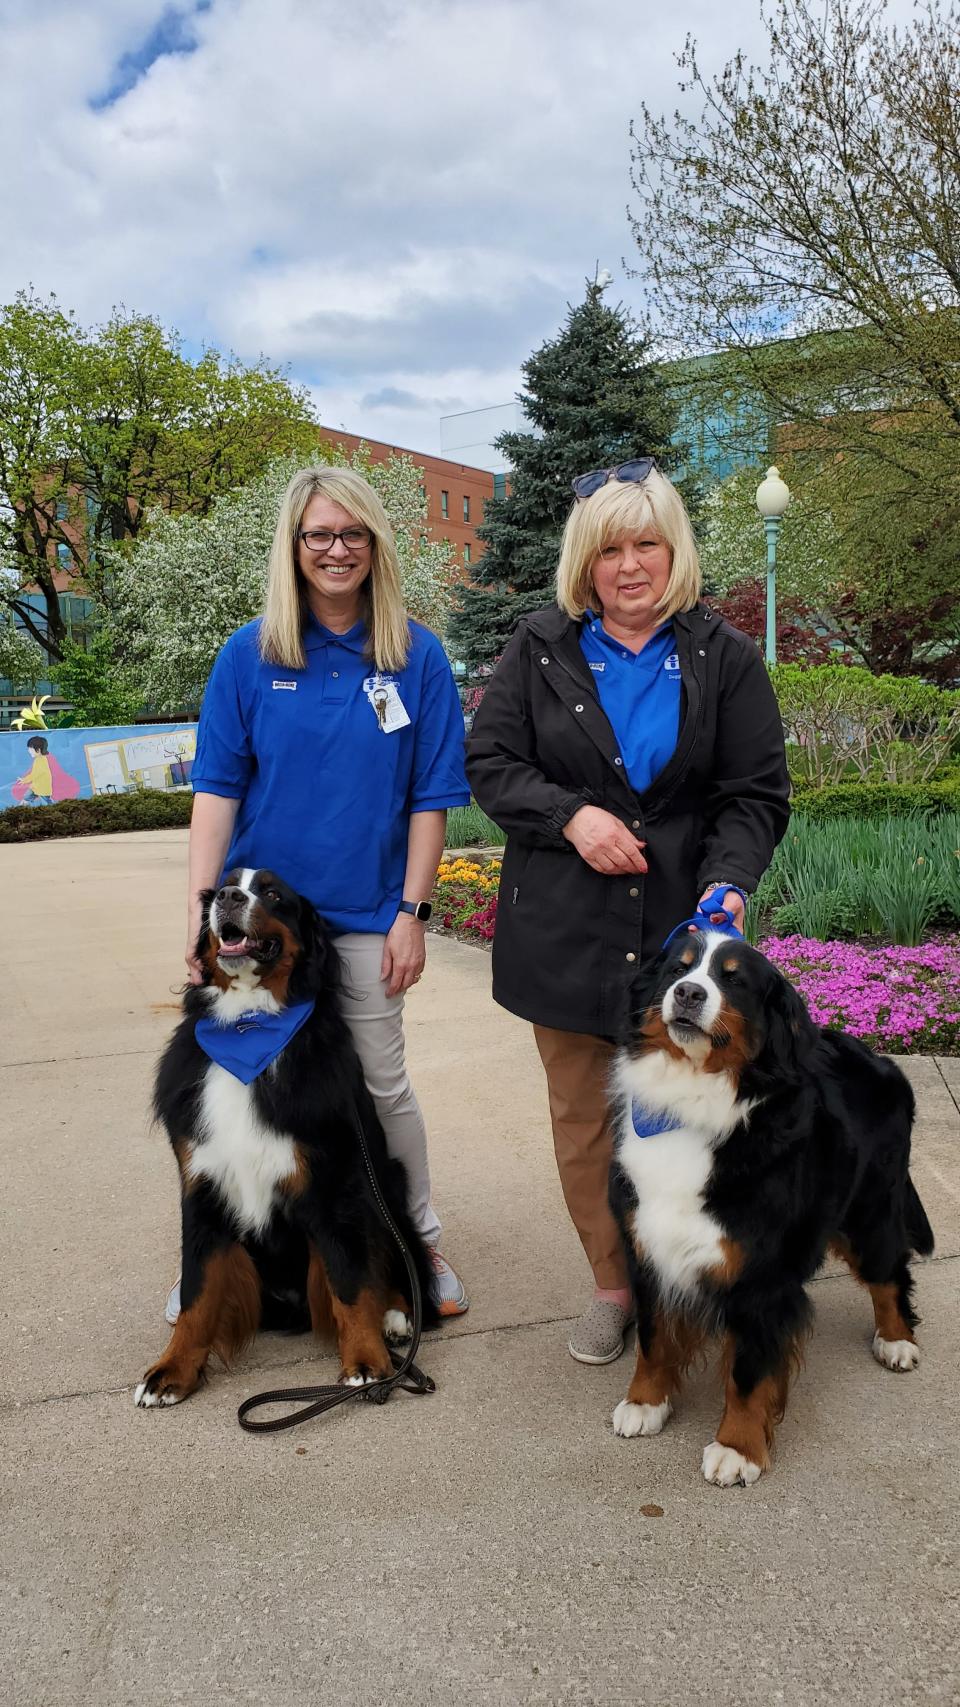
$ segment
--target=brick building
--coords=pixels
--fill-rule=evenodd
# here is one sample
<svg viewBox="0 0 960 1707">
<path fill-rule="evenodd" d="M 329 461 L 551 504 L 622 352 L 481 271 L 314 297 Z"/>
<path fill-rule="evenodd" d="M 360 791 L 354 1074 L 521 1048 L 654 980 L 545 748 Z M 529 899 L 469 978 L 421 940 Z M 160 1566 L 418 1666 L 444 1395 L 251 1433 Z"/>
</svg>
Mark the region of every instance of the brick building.
<svg viewBox="0 0 960 1707">
<path fill-rule="evenodd" d="M 451 542 L 460 563 L 466 567 L 481 556 L 484 548 L 475 531 L 482 521 L 485 503 L 495 495 L 495 483 L 501 478 L 483 469 L 368 439 L 330 428 L 320 428 L 319 439 L 333 445 L 340 444 L 349 455 L 363 443 L 373 461 L 385 461 L 393 454 L 410 456 L 423 470 L 423 483 L 426 495 L 428 532 L 433 540 Z"/>
</svg>

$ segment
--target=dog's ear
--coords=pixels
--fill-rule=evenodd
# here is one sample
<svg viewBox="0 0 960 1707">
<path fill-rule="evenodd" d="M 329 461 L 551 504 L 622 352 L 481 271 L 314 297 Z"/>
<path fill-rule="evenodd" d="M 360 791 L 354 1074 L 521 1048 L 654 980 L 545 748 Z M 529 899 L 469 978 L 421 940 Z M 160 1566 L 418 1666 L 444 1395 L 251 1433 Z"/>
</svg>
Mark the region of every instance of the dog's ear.
<svg viewBox="0 0 960 1707">
<path fill-rule="evenodd" d="M 304 950 L 301 968 L 303 984 L 311 995 L 316 995 L 324 988 L 329 989 L 336 983 L 338 962 L 333 948 L 329 927 L 309 900 L 301 896 L 298 924 L 300 937 Z"/>
<path fill-rule="evenodd" d="M 662 951 L 643 963 L 637 971 L 628 988 L 628 1026 L 630 1035 L 635 1033 L 647 1010 L 653 1003 L 664 977 L 666 957 Z"/>
<path fill-rule="evenodd" d="M 763 995 L 762 1029 L 763 1040 L 754 1064 L 755 1069 L 781 1082 L 802 1077 L 817 1039 L 817 1033 L 803 1000 L 785 977 L 775 973 Z"/>
<path fill-rule="evenodd" d="M 194 951 L 196 959 L 200 962 L 203 967 L 204 983 L 209 982 L 209 973 L 206 963 L 205 956 L 209 941 L 210 927 L 209 923 L 211 907 L 217 891 L 213 888 L 207 888 L 200 893 L 201 909 L 201 921 Z"/>
</svg>

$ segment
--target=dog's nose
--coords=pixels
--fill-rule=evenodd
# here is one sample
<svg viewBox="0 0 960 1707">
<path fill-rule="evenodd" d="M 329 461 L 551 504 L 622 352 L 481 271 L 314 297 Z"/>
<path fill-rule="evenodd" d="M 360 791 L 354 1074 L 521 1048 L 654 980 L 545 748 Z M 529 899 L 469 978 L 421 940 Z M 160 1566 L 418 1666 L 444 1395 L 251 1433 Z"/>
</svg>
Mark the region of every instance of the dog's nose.
<svg viewBox="0 0 960 1707">
<path fill-rule="evenodd" d="M 707 991 L 700 985 L 692 982 L 682 981 L 673 988 L 674 1002 L 676 1006 L 685 1008 L 689 1010 L 699 1010 L 705 1002 Z"/>
<path fill-rule="evenodd" d="M 224 885 L 218 892 L 216 898 L 218 902 L 227 903 L 232 901 L 243 902 L 249 900 L 246 892 L 241 888 L 231 885 Z"/>
</svg>

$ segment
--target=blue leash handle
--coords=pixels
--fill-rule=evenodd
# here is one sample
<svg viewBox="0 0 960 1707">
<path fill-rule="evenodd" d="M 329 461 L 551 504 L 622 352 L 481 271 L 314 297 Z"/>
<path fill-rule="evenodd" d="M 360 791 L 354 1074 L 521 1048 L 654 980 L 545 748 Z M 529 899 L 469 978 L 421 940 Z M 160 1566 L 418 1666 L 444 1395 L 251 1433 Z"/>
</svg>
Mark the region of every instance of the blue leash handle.
<svg viewBox="0 0 960 1707">
<path fill-rule="evenodd" d="M 735 885 L 728 883 L 715 890 L 703 901 L 699 903 L 696 913 L 691 917 L 680 922 L 668 936 L 663 945 L 664 951 L 678 934 L 686 931 L 692 926 L 698 930 L 710 929 L 740 939 L 743 934 L 736 925 L 732 914 L 728 909 L 721 907 L 715 896 L 733 890 L 747 903 L 747 895 Z M 723 923 L 714 923 L 712 916 L 717 913 L 722 914 Z"/>
</svg>

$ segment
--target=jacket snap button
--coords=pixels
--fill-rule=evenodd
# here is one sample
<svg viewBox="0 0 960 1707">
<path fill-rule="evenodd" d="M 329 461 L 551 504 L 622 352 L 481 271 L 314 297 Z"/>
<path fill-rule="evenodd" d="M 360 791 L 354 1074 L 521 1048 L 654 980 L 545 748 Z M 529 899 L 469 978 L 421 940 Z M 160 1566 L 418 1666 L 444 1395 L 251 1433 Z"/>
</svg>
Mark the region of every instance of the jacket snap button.
<svg viewBox="0 0 960 1707">
<path fill-rule="evenodd" d="M 577 704 L 575 707 L 575 711 L 578 713 L 582 713 L 584 709 L 583 704 Z"/>
<path fill-rule="evenodd" d="M 542 665 L 547 665 L 549 662 L 549 658 L 545 656 L 540 659 Z"/>
<path fill-rule="evenodd" d="M 705 655 L 705 651 L 702 647 L 698 650 L 699 652 L 699 656 L 704 657 Z"/>
<path fill-rule="evenodd" d="M 618 756 L 614 756 L 613 762 L 617 766 L 622 766 L 622 758 Z"/>
<path fill-rule="evenodd" d="M 639 820 L 634 820 L 631 827 L 635 829 L 641 828 Z"/>
<path fill-rule="evenodd" d="M 636 954 L 632 952 L 628 952 L 625 957 L 628 962 L 635 962 L 636 958 Z"/>
<path fill-rule="evenodd" d="M 636 887 L 631 887 L 629 891 L 629 896 L 632 898 L 636 898 L 639 894 L 639 889 Z"/>
</svg>

